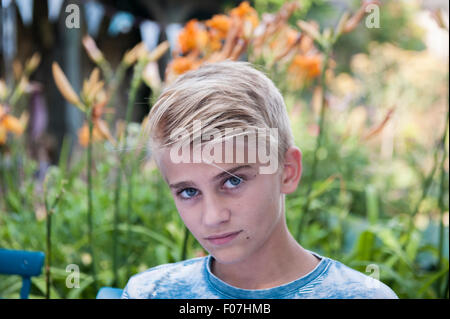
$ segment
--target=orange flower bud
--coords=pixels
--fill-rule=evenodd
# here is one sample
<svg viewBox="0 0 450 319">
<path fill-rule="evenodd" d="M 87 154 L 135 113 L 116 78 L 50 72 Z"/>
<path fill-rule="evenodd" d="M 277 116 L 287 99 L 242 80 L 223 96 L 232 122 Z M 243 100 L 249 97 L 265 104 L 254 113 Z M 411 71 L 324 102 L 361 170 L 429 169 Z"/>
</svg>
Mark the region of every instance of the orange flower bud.
<svg viewBox="0 0 450 319">
<path fill-rule="evenodd" d="M 102 52 L 99 50 L 94 40 L 88 35 L 87 35 L 83 37 L 82 42 L 89 56 L 93 62 L 97 63 L 104 59 Z"/>
<path fill-rule="evenodd" d="M 147 53 L 147 50 L 144 42 L 140 42 L 134 47 L 130 50 L 126 52 L 123 58 L 123 62 L 127 65 L 131 65 L 135 63 L 139 58 Z"/>
<path fill-rule="evenodd" d="M 59 66 L 55 61 L 52 65 L 53 76 L 56 84 L 59 90 L 66 100 L 70 103 L 75 105 L 81 109 L 82 111 L 86 111 L 84 107 L 81 103 L 77 95 L 70 84 L 65 75 Z"/>
<path fill-rule="evenodd" d="M 6 114 L 3 118 L 1 122 L 2 126 L 8 131 L 12 132 L 18 135 L 20 135 L 23 133 L 24 129 L 23 125 L 22 124 L 20 120 L 10 115 Z"/>
<path fill-rule="evenodd" d="M 40 54 L 38 53 L 34 53 L 32 57 L 26 62 L 25 70 L 26 74 L 30 74 L 35 71 L 39 64 L 40 64 L 41 58 Z"/>
<path fill-rule="evenodd" d="M 21 63 L 16 59 L 15 59 L 12 64 L 13 74 L 15 79 L 17 80 L 21 78 L 23 71 L 23 69 Z"/>
<path fill-rule="evenodd" d="M 298 27 L 310 37 L 315 40 L 318 41 L 320 41 L 321 37 L 319 32 L 312 24 L 301 20 L 297 22 Z"/>
<path fill-rule="evenodd" d="M 85 147 L 88 145 L 89 141 L 89 128 L 86 122 L 79 130 L 78 132 L 78 136 L 79 142 L 81 146 Z M 92 134 L 93 140 L 93 142 L 102 140 L 103 138 L 101 132 L 94 126 Z"/>
<path fill-rule="evenodd" d="M 155 61 L 156 61 L 169 49 L 170 45 L 168 41 L 163 41 L 165 42 L 160 43 L 155 49 L 151 51 L 149 56 L 148 59 L 150 62 Z"/>
<path fill-rule="evenodd" d="M 162 84 L 162 82 L 159 73 L 158 66 L 156 62 L 149 62 L 145 68 L 142 74 L 142 77 L 145 83 L 153 90 L 159 92 L 161 88 Z"/>
<path fill-rule="evenodd" d="M 375 4 L 380 5 L 379 1 L 374 0 L 376 1 L 364 1 L 360 8 L 359 8 L 355 14 L 348 19 L 343 28 L 342 32 L 344 33 L 348 33 L 354 30 L 365 15 L 365 11 L 367 6 L 371 4 Z"/>
<path fill-rule="evenodd" d="M 435 9 L 431 14 L 433 19 L 435 20 L 439 27 L 448 31 L 448 26 L 445 22 L 445 20 L 442 14 L 442 10 L 440 9 Z"/>
<path fill-rule="evenodd" d="M 6 143 L 7 133 L 6 129 L 4 128 L 0 125 L 0 145 L 4 145 Z"/>
</svg>

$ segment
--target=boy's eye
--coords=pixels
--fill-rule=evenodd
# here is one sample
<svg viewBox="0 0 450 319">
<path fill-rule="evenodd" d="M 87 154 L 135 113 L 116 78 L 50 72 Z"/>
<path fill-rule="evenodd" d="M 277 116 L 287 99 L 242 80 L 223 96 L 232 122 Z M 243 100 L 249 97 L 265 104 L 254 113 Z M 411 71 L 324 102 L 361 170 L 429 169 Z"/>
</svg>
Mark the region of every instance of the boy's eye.
<svg viewBox="0 0 450 319">
<path fill-rule="evenodd" d="M 195 196 L 198 192 L 199 191 L 194 188 L 186 188 L 179 192 L 179 195 L 184 199 L 189 199 Z"/>
<path fill-rule="evenodd" d="M 233 189 L 237 188 L 241 185 L 245 178 L 241 178 L 236 176 L 232 176 L 225 180 L 223 184 L 225 189 Z M 185 188 L 177 192 L 177 195 L 184 199 L 189 200 L 187 199 L 192 199 L 199 194 L 199 190 L 189 187 L 190 188 Z"/>
<path fill-rule="evenodd" d="M 243 179 L 233 176 L 229 178 L 228 178 L 224 184 L 225 187 L 228 188 L 235 188 L 241 184 L 243 180 Z"/>
</svg>

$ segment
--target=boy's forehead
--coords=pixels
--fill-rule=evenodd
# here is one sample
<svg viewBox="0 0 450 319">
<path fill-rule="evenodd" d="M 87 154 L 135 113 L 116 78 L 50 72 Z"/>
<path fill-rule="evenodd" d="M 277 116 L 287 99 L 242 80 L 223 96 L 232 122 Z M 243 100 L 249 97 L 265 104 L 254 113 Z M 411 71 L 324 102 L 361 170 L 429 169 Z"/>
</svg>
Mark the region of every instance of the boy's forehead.
<svg viewBox="0 0 450 319">
<path fill-rule="evenodd" d="M 189 145 L 181 144 L 175 144 L 170 146 L 158 147 L 155 149 L 154 156 L 161 160 L 162 160 L 176 164 L 181 162 L 186 163 L 205 163 L 224 164 L 249 163 L 253 164 L 257 163 L 258 147 L 256 142 L 249 143 L 247 140 L 241 141 L 226 142 L 222 141 L 213 143 L 205 142 L 197 144 L 190 143 Z"/>
<path fill-rule="evenodd" d="M 273 135 L 272 133 L 258 130 L 258 132 L 253 132 L 243 134 L 239 131 L 224 137 L 219 136 L 209 140 L 204 141 L 206 133 L 198 135 L 192 139 L 189 134 L 180 135 L 174 134 L 176 138 L 171 140 L 170 144 L 164 144 L 152 143 L 153 147 L 153 154 L 163 174 L 168 175 L 167 170 L 170 166 L 170 170 L 181 169 L 195 169 L 195 167 L 201 167 L 205 170 L 209 168 L 208 171 L 221 170 L 225 170 L 240 164 L 257 166 L 261 174 L 271 174 L 277 172 L 279 168 L 278 157 L 278 141 L 276 131 Z M 199 164 L 204 166 L 197 166 L 194 164 Z"/>
</svg>

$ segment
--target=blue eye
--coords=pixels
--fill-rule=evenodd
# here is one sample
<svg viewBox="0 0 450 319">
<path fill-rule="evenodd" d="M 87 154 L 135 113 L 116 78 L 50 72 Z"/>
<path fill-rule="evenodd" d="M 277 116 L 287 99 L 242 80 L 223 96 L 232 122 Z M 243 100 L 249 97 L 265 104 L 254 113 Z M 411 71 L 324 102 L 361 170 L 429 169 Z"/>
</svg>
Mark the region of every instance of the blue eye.
<svg viewBox="0 0 450 319">
<path fill-rule="evenodd" d="M 195 196 L 198 192 L 199 191 L 193 188 L 186 188 L 179 192 L 180 196 L 184 199 L 189 199 Z"/>
<path fill-rule="evenodd" d="M 235 188 L 241 184 L 243 180 L 243 179 L 233 176 L 229 178 L 228 178 L 224 184 L 225 187 L 226 185 L 226 188 Z"/>
</svg>

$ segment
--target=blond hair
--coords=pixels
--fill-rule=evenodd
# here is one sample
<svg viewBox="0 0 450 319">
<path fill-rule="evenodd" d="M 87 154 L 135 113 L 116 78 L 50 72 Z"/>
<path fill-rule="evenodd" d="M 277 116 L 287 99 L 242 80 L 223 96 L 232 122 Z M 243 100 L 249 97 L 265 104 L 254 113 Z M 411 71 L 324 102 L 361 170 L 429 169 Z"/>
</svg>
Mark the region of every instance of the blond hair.
<svg viewBox="0 0 450 319">
<path fill-rule="evenodd" d="M 267 76 L 247 62 L 224 61 L 215 63 L 205 64 L 199 68 L 185 73 L 164 89 L 150 111 L 147 125 L 147 129 L 150 139 L 150 147 L 154 149 L 168 146 L 176 142 L 171 139 L 171 133 L 178 129 L 183 128 L 194 134 L 192 130 L 193 122 L 197 120 L 201 120 L 203 132 L 218 130 L 222 132 L 229 128 L 239 129 L 258 128 L 268 129 L 277 128 L 278 132 L 276 147 L 278 147 L 278 160 L 282 163 L 286 150 L 293 145 L 293 136 L 285 104 L 281 94 L 274 84 Z"/>
</svg>

